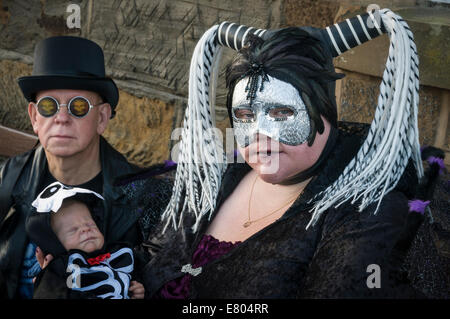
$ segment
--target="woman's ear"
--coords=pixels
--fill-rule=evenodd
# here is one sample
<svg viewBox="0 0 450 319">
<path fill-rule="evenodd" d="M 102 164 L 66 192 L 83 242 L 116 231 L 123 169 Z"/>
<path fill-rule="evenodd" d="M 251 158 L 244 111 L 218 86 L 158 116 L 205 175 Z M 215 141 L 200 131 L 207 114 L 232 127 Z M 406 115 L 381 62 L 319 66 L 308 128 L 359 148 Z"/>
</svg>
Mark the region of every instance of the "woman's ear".
<svg viewBox="0 0 450 319">
<path fill-rule="evenodd" d="M 112 111 L 111 107 L 109 103 L 105 103 L 99 106 L 99 115 L 98 119 L 97 132 L 99 135 L 103 134 L 103 133 L 106 129 L 110 119 Z"/>
</svg>

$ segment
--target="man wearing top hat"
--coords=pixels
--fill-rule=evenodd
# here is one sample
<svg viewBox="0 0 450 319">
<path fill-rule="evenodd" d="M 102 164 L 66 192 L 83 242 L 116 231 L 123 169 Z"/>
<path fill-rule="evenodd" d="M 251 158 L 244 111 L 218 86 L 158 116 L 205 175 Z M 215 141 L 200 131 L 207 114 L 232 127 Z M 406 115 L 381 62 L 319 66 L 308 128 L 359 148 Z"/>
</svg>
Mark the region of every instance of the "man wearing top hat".
<svg viewBox="0 0 450 319">
<path fill-rule="evenodd" d="M 36 247 L 26 239 L 24 222 L 29 212 L 33 199 L 50 183 L 57 181 L 69 186 L 81 186 L 104 195 L 105 218 L 102 222 L 106 230 L 105 239 L 111 241 L 127 241 L 137 245 L 142 239 L 143 230 L 139 231 L 140 210 L 131 199 L 138 191 L 133 183 L 133 190 L 125 184 L 117 186 L 118 176 L 135 174 L 139 172 L 139 168 L 131 164 L 104 139 L 101 135 L 105 130 L 110 119 L 114 116 L 119 97 L 118 90 L 113 80 L 105 76 L 104 58 L 102 49 L 95 42 L 79 37 L 60 36 L 44 39 L 35 48 L 34 63 L 32 75 L 19 78 L 18 83 L 28 103 L 28 112 L 33 129 L 39 138 L 40 146 L 24 154 L 9 159 L 0 170 L 0 295 L 10 298 L 27 298 L 32 296 L 32 278 L 40 271 L 35 256 Z M 151 188 L 161 189 L 161 180 L 151 179 L 147 184 L 146 193 L 152 193 Z M 155 206 L 165 207 L 164 202 Z M 159 196 L 158 200 L 164 201 L 163 196 Z M 38 257 L 44 257 L 38 253 Z"/>
</svg>

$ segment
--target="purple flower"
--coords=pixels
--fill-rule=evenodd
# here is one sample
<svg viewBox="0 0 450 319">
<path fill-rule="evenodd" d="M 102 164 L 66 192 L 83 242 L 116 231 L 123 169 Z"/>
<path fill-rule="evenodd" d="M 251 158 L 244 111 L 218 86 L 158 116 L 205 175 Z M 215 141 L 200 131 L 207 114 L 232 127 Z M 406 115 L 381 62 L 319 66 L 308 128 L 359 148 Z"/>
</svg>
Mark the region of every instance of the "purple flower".
<svg viewBox="0 0 450 319">
<path fill-rule="evenodd" d="M 438 165 L 440 169 L 439 170 L 439 174 L 442 174 L 446 169 L 443 159 L 438 157 L 430 156 L 427 160 L 429 164 L 429 165 L 436 164 Z"/>
<path fill-rule="evenodd" d="M 422 214 L 423 214 L 427 206 L 429 205 L 430 201 L 424 201 L 416 199 L 414 200 L 412 200 L 408 201 L 409 211 L 412 212 L 416 212 Z"/>
</svg>

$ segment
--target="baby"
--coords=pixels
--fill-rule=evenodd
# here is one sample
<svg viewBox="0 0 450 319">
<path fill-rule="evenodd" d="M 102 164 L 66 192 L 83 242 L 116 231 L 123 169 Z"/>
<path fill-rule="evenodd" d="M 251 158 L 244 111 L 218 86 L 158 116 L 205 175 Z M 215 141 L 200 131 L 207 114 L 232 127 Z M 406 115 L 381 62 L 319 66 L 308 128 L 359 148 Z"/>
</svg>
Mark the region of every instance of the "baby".
<svg viewBox="0 0 450 319">
<path fill-rule="evenodd" d="M 105 248 L 105 238 L 94 219 L 89 206 L 95 206 L 96 202 L 103 199 L 101 195 L 86 189 L 69 187 L 57 182 L 48 186 L 32 204 L 37 210 L 29 216 L 26 223 L 27 232 L 32 242 L 38 244 L 39 250 L 49 254 L 41 264 L 44 269 L 38 277 L 35 284 L 35 293 L 45 298 L 55 298 L 50 294 L 48 287 L 54 287 L 57 277 L 70 291 L 67 296 L 71 298 L 128 298 L 128 292 L 131 298 L 140 299 L 144 297 L 144 286 L 135 280 L 131 281 L 131 277 L 134 267 L 134 255 L 132 249 L 122 244 L 109 245 Z M 57 291 L 58 297 L 65 296 L 64 292 Z M 53 274 L 45 275 L 48 267 Z"/>
</svg>

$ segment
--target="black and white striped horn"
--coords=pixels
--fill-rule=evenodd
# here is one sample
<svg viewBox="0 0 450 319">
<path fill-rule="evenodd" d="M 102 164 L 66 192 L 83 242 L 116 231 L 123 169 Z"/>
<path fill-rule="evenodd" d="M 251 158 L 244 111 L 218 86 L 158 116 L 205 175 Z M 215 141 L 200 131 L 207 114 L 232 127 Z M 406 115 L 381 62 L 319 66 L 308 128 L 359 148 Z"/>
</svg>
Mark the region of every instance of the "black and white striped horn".
<svg viewBox="0 0 450 319">
<path fill-rule="evenodd" d="M 333 57 L 337 57 L 346 51 L 383 34 L 387 32 L 378 11 L 368 13 L 354 17 L 328 27 L 324 30 L 321 30 L 324 39 L 327 39 Z"/>
<path fill-rule="evenodd" d="M 235 50 L 238 51 L 245 45 L 245 42 L 249 34 L 253 34 L 260 37 L 263 37 L 267 30 L 263 29 L 255 29 L 255 28 L 228 22 L 222 22 L 219 26 L 217 33 L 217 40 L 222 46 L 226 46 Z"/>
<path fill-rule="evenodd" d="M 378 11 L 362 14 L 325 28 L 326 29 L 318 29 L 322 39 L 326 42 L 333 57 L 337 57 L 348 50 L 377 37 L 387 32 Z M 273 32 L 263 29 L 258 29 L 229 22 L 222 22 L 219 26 L 217 33 L 217 40 L 220 45 L 229 47 L 237 51 L 243 47 L 249 34 L 253 34 L 260 37 L 265 38 Z"/>
</svg>

